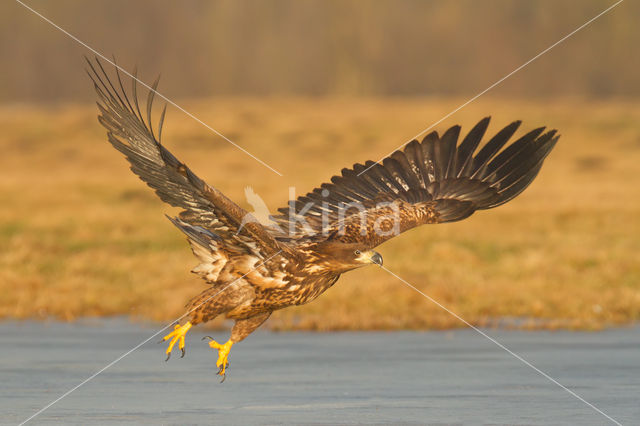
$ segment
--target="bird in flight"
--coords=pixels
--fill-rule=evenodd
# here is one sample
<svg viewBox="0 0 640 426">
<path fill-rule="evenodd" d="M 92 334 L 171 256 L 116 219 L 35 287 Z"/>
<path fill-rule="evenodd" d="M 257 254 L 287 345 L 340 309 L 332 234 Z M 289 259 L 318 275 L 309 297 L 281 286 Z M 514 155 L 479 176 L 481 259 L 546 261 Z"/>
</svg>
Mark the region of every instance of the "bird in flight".
<svg viewBox="0 0 640 426">
<path fill-rule="evenodd" d="M 453 126 L 440 135 L 436 132 L 429 133 L 422 141 L 413 140 L 380 162 L 357 163 L 307 194 L 289 202 L 287 207 L 279 208 L 270 225 L 247 219 L 249 213 L 199 177 L 160 143 L 166 108 L 162 110 L 156 132 L 151 122 L 153 101 L 158 82 L 149 90 L 144 115 L 139 104 L 135 75 L 129 92 L 125 89 L 118 68 L 113 79 L 96 57 L 95 62 L 88 60 L 88 71 L 98 96 L 99 121 L 106 129 L 109 142 L 127 158 L 133 171 L 165 202 L 183 210 L 169 220 L 185 234 L 193 252 L 200 262 L 192 271 L 211 285 L 187 303 L 185 321 L 162 339 L 170 342 L 166 350 L 168 360 L 176 342 L 184 357 L 185 336 L 192 326 L 209 321 L 220 315 L 235 320 L 228 342 L 220 343 L 212 339 L 208 345 L 218 351 L 218 373 L 224 381 L 231 347 L 245 338 L 267 320 L 273 311 L 310 302 L 335 284 L 342 274 L 367 265 L 384 263 L 382 257 L 374 248 L 405 231 L 421 225 L 460 221 L 476 211 L 496 207 L 516 197 L 533 181 L 559 137 L 554 130 L 547 131 L 542 127 L 532 130 L 509 143 L 520 125 L 519 121 L 511 123 L 481 145 L 491 119 L 483 118 L 462 138 L 460 126 Z"/>
</svg>

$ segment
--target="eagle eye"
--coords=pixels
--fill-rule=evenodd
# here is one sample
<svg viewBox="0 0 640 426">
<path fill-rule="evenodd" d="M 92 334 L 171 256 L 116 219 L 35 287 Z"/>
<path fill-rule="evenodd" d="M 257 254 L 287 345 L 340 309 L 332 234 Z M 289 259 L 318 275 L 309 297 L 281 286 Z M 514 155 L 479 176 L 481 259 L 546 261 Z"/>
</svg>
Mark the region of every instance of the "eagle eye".
<svg viewBox="0 0 640 426">
<path fill-rule="evenodd" d="M 355 250 L 355 255 L 357 256 L 361 254 L 360 250 Z"/>
</svg>

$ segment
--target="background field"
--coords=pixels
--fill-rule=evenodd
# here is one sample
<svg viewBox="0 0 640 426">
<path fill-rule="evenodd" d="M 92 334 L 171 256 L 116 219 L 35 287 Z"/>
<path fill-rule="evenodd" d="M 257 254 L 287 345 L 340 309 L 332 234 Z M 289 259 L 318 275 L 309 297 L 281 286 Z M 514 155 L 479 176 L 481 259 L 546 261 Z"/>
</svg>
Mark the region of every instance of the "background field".
<svg viewBox="0 0 640 426">
<path fill-rule="evenodd" d="M 543 124 L 558 128 L 563 136 L 533 185 L 515 201 L 491 211 L 480 212 L 461 223 L 422 227 L 380 246 L 386 266 L 473 324 L 555 328 L 596 328 L 635 321 L 640 317 L 640 177 L 640 106 L 630 101 L 559 100 L 526 102 L 514 99 L 483 97 L 437 127 L 441 130 L 459 122 L 466 130 L 484 115 L 494 115 L 490 134 L 514 119 L 525 119 L 521 132 Z M 69 320 L 82 316 L 128 315 L 134 318 L 168 321 L 181 315 L 188 299 L 206 287 L 189 269 L 196 263 L 184 238 L 162 215 L 173 212 L 128 170 L 126 162 L 106 141 L 92 105 L 69 105 L 42 107 L 10 105 L 0 108 L 0 168 L 3 174 L 0 183 L 0 316 L 18 318 L 58 318 Z M 189 110 L 283 173 L 281 178 L 176 110 L 170 109 L 164 135 L 167 146 L 199 175 L 247 208 L 242 191 L 250 184 L 272 209 L 286 204 L 289 186 L 295 186 L 298 193 L 309 190 L 352 162 L 379 158 L 463 102 L 463 98 L 234 98 L 180 101 Z M 370 267 L 345 275 L 338 284 L 312 304 L 277 312 L 267 324 L 278 329 L 381 329 L 458 327 L 460 322 L 382 270 Z"/>
<path fill-rule="evenodd" d="M 281 178 L 173 107 L 169 111 L 165 133 L 166 145 L 202 177 L 245 207 L 244 188 L 251 185 L 273 210 L 286 204 L 291 186 L 304 193 L 356 161 L 378 159 L 614 4 L 614 0 L 495 1 L 453 0 L 223 0 L 57 1 L 29 0 L 24 3 L 107 57 L 113 54 L 127 71 L 137 67 L 147 83 L 162 73 L 161 92 L 284 174 Z M 640 316 L 640 57 L 637 44 L 640 2 L 624 1 L 436 127 L 440 131 L 459 123 L 465 131 L 487 114 L 493 116 L 490 134 L 517 118 L 524 121 L 521 132 L 543 125 L 558 128 L 562 136 L 534 184 L 513 202 L 456 224 L 421 227 L 380 247 L 386 266 L 472 323 L 480 325 L 590 329 L 637 321 Z M 183 236 L 163 216 L 174 213 L 128 170 L 126 162 L 106 141 L 105 132 L 96 120 L 95 95 L 84 72 L 85 48 L 15 1 L 0 3 L 0 213 L 0 318 L 62 318 L 125 315 L 135 319 L 170 320 L 180 315 L 187 300 L 206 286 L 189 271 L 196 263 Z M 275 313 L 268 325 L 278 329 L 363 329 L 442 328 L 462 326 L 456 319 L 382 270 L 370 267 L 345 275 L 337 285 L 312 304 Z"/>
</svg>

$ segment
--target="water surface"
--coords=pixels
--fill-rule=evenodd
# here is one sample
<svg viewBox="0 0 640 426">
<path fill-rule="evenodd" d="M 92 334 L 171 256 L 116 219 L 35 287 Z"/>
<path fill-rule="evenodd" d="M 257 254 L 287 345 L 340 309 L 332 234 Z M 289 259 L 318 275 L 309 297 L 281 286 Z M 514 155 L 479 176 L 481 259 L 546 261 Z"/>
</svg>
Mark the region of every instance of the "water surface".
<svg viewBox="0 0 640 426">
<path fill-rule="evenodd" d="M 205 332 L 196 328 L 187 334 L 187 357 L 180 359 L 177 352 L 169 362 L 164 363 L 164 347 L 153 339 L 35 418 L 30 424 L 385 424 L 571 424 L 592 425 L 612 424 L 604 417 L 473 330 L 414 332 L 276 333 L 258 331 L 232 349 L 227 379 L 222 385 L 215 373 L 216 352 L 199 340 L 207 333 L 224 342 L 229 334 Z M 161 327 L 131 324 L 121 319 L 70 324 L 22 322 L 1 322 L 2 354 L 0 361 L 0 422 L 17 424 L 156 332 Z M 534 332 L 490 330 L 486 332 L 623 424 L 640 424 L 640 327 L 596 332 Z"/>
</svg>

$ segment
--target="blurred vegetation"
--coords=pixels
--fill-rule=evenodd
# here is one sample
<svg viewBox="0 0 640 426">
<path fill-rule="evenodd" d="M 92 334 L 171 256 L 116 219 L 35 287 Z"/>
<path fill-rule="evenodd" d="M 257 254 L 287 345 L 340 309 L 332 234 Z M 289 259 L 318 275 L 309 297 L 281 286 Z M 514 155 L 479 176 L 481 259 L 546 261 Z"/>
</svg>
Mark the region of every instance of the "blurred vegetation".
<svg viewBox="0 0 640 426">
<path fill-rule="evenodd" d="M 199 175 L 244 206 L 244 187 L 251 184 L 273 210 L 287 203 L 289 185 L 304 193 L 353 162 L 380 158 L 612 4 L 613 0 L 512 1 L 326 0 L 125 1 L 29 0 L 28 4 L 108 57 L 113 53 L 128 71 L 138 65 L 142 79 L 149 82 L 162 72 L 161 92 L 285 175 L 277 176 L 185 115 L 170 108 L 164 134 L 167 145 Z M 513 202 L 456 224 L 423 227 L 396 238 L 379 248 L 389 268 L 473 324 L 555 328 L 595 328 L 637 321 L 640 317 L 640 132 L 638 31 L 640 3 L 627 1 L 442 123 L 437 129 L 460 123 L 465 131 L 485 115 L 494 115 L 491 133 L 514 119 L 524 119 L 523 131 L 545 124 L 559 129 L 563 136 L 534 184 Z M 47 319 L 115 315 L 166 321 L 182 315 L 185 303 L 206 285 L 188 271 L 196 263 L 183 237 L 161 214 L 172 211 L 129 171 L 122 157 L 108 145 L 94 106 L 83 105 L 95 99 L 80 56 L 89 52 L 15 2 L 0 2 L 0 153 L 0 317 Z M 380 269 L 372 267 L 346 274 L 337 285 L 310 305 L 278 311 L 267 324 L 276 329 L 362 329 L 441 328 L 461 326 L 459 321 Z"/>
<path fill-rule="evenodd" d="M 637 103 L 557 100 L 540 102 L 483 97 L 437 127 L 441 130 L 459 122 L 465 132 L 489 111 L 495 116 L 488 133 L 493 133 L 513 119 L 525 118 L 521 133 L 544 123 L 560 129 L 561 138 L 535 182 L 516 200 L 458 223 L 419 227 L 379 247 L 387 267 L 473 324 L 555 328 L 597 328 L 640 320 L 640 108 Z M 189 271 L 196 263 L 183 236 L 162 214 L 173 212 L 130 172 L 123 157 L 107 143 L 93 106 L 20 107 L 0 108 L 0 170 L 0 198 L 4 200 L 0 215 L 0 317 L 72 319 L 83 316 L 127 315 L 136 318 L 169 321 L 181 315 L 187 301 L 207 286 Z M 242 190 L 251 184 L 273 210 L 286 204 L 289 186 L 296 186 L 298 194 L 308 191 L 353 162 L 379 158 L 462 102 L 460 98 L 373 99 L 220 98 L 187 102 L 183 105 L 207 121 L 215 118 L 220 131 L 285 174 L 280 178 L 183 114 L 170 110 L 164 135 L 166 145 L 203 178 L 248 209 Z M 349 273 L 312 304 L 276 312 L 268 324 L 276 329 L 367 329 L 442 328 L 463 326 L 459 321 L 381 269 L 370 267 Z"/>
<path fill-rule="evenodd" d="M 611 5 L 614 0 L 494 1 L 454 0 L 221 0 L 150 1 L 102 0 L 87 2 L 75 0 L 30 0 L 26 3 L 107 56 L 115 55 L 129 71 L 138 64 L 144 79 L 149 81 L 162 72 L 164 93 L 172 97 L 242 94 L 247 95 L 475 95 Z M 637 23 L 640 19 L 640 2 L 626 1 L 501 85 L 500 95 L 541 96 L 637 97 L 640 93 Z M 90 100 L 80 55 L 89 52 L 17 3 L 0 2 L 0 58 L 4 67 L 0 81 L 0 100 L 23 101 Z"/>
</svg>

